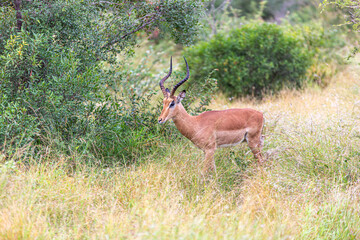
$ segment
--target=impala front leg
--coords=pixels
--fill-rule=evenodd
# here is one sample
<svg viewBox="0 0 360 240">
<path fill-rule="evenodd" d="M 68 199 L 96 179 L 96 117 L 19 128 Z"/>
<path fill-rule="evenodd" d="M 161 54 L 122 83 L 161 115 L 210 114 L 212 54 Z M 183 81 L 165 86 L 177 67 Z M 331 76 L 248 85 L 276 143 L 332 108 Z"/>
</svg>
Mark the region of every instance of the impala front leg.
<svg viewBox="0 0 360 240">
<path fill-rule="evenodd" d="M 214 171 L 216 174 L 216 167 L 214 159 L 215 148 L 213 149 L 208 149 L 204 150 L 205 156 L 205 158 L 203 164 L 203 168 L 201 172 L 201 173 L 203 176 L 205 175 L 210 171 Z"/>
</svg>

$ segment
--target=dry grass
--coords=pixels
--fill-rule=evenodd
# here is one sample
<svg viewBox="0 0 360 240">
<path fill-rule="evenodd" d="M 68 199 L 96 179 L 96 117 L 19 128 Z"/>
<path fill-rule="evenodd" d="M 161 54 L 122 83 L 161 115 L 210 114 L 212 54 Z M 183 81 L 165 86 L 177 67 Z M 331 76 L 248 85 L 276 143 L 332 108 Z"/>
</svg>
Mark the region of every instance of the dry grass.
<svg viewBox="0 0 360 240">
<path fill-rule="evenodd" d="M 245 146 L 233 149 L 223 149 L 216 154 L 218 174 L 204 181 L 199 177 L 198 164 L 203 155 L 186 140 L 164 145 L 168 148 L 167 155 L 146 159 L 145 163 L 127 168 L 100 168 L 90 167 L 80 162 L 76 163 L 76 170 L 71 172 L 66 159 L 56 159 L 56 163 L 34 164 L 30 167 L 11 162 L 0 165 L 0 239 L 360 239 L 360 163 L 360 128 L 360 93 L 359 69 L 354 66 L 336 76 L 331 85 L 325 90 L 307 89 L 302 92 L 284 91 L 278 98 L 269 98 L 262 103 L 237 101 L 230 103 L 220 96 L 213 104 L 213 108 L 221 109 L 231 107 L 253 107 L 266 113 L 266 150 L 269 164 L 261 170 L 253 164 L 252 157 Z"/>
</svg>

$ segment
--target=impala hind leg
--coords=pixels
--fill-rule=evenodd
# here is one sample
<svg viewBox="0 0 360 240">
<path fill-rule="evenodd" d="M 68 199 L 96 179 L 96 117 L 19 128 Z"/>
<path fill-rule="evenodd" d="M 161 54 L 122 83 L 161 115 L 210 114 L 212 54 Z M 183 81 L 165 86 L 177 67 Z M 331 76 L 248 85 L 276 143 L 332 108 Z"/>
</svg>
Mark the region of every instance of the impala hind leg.
<svg viewBox="0 0 360 240">
<path fill-rule="evenodd" d="M 205 156 L 205 158 L 203 164 L 203 168 L 201 172 L 201 173 L 203 176 L 207 174 L 210 171 L 214 171 L 216 174 L 216 167 L 214 157 L 215 149 L 206 149 L 208 150 L 204 150 Z"/>
<path fill-rule="evenodd" d="M 264 161 L 263 157 L 261 152 L 263 147 L 264 141 L 264 136 L 261 135 L 261 132 L 254 135 L 249 135 L 247 138 L 248 144 L 254 156 L 258 161 L 259 164 L 262 164 Z"/>
</svg>

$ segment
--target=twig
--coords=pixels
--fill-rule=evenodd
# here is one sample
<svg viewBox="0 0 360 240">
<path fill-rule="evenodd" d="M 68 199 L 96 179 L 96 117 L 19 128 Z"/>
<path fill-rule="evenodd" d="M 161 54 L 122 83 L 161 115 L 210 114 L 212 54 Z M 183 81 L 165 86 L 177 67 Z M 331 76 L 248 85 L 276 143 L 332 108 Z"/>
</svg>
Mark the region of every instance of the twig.
<svg viewBox="0 0 360 240">
<path fill-rule="evenodd" d="M 161 16 L 155 15 L 150 19 L 150 20 L 144 23 L 135 29 L 131 31 L 126 33 L 118 38 L 111 41 L 104 45 L 102 48 L 107 47 L 116 43 L 132 34 L 142 29 L 158 19 Z"/>
</svg>

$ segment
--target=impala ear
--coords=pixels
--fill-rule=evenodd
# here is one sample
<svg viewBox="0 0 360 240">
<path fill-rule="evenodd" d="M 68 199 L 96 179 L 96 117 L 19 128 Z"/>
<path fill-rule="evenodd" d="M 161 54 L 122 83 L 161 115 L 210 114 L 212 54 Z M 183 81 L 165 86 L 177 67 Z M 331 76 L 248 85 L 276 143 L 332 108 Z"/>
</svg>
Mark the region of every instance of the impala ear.
<svg viewBox="0 0 360 240">
<path fill-rule="evenodd" d="M 184 89 L 182 92 L 181 91 L 177 97 L 177 103 L 179 103 L 185 98 L 186 92 Z"/>
<path fill-rule="evenodd" d="M 167 94 L 167 97 L 171 96 L 170 95 L 170 91 L 167 87 L 166 90 L 165 90 Z"/>
</svg>

